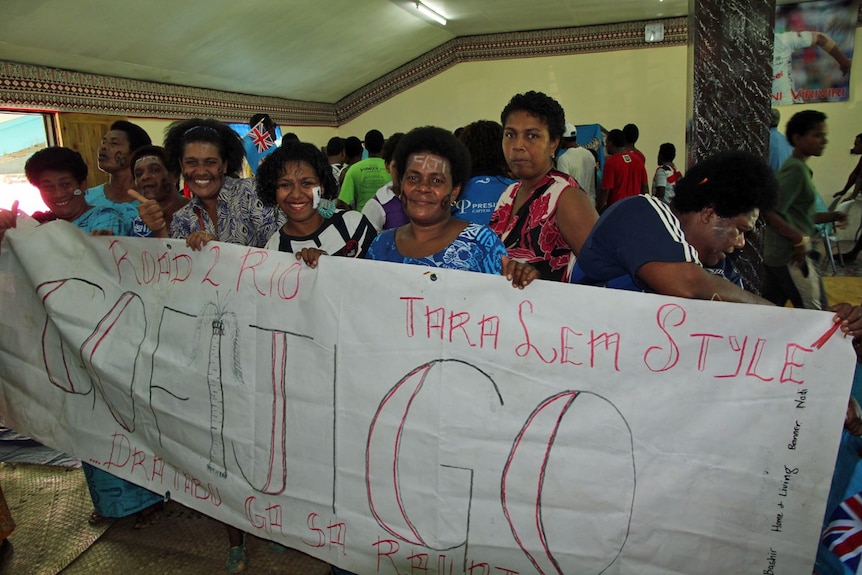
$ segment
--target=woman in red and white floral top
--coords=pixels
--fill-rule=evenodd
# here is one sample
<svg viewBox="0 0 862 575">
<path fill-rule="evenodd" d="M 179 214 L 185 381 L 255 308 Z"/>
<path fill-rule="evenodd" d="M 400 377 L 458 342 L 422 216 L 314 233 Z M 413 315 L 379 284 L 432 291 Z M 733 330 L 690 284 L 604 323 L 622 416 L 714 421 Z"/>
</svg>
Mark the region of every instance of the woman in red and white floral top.
<svg viewBox="0 0 862 575">
<path fill-rule="evenodd" d="M 588 196 L 572 178 L 554 169 L 554 156 L 565 127 L 565 115 L 559 103 L 543 93 L 530 91 L 513 97 L 502 112 L 501 119 L 504 129 L 502 147 L 510 170 L 519 181 L 508 188 L 499 199 L 489 225 L 501 238 L 511 259 L 532 265 L 539 270 L 542 279 L 568 281 L 577 253 L 599 217 Z"/>
</svg>

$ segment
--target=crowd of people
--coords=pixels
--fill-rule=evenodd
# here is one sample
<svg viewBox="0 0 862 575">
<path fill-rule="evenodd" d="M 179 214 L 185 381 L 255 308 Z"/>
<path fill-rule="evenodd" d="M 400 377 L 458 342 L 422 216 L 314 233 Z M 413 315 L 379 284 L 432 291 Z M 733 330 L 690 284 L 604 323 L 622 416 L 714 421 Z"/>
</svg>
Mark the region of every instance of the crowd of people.
<svg viewBox="0 0 862 575">
<path fill-rule="evenodd" d="M 862 339 L 862 306 L 828 302 L 811 253 L 816 224 L 847 219 L 842 211 L 818 211 L 808 158 L 822 154 L 826 143 L 826 116 L 809 110 L 795 114 L 787 125 L 785 158 L 774 169 L 760 156 L 744 151 L 721 151 L 681 173 L 674 164 L 677 148 L 670 142 L 659 147 L 654 177 L 648 177 L 646 156 L 637 148 L 638 128 L 633 123 L 606 133 L 606 157 L 577 143 L 577 131 L 555 99 L 534 90 L 513 96 L 497 121 L 479 120 L 453 132 L 426 125 L 387 137 L 372 129 L 363 138 L 333 138 L 322 147 L 287 136 L 266 154 L 254 158 L 253 178 L 240 177 L 248 154 L 242 138 L 227 125 L 214 119 L 189 119 L 169 125 L 162 146 L 154 146 L 146 132 L 131 122 L 116 121 L 102 140 L 98 168 L 110 176 L 107 184 L 91 188 L 87 184 L 88 167 L 76 151 L 54 146 L 36 152 L 26 163 L 26 177 L 40 192 L 49 211 L 32 215 L 42 223 L 62 218 L 88 233 L 183 239 L 193 251 L 210 242 L 225 242 L 292 253 L 312 268 L 325 256 L 352 257 L 501 275 L 519 290 L 540 279 L 692 298 L 832 310 L 842 333 Z M 94 505 L 91 521 L 137 514 L 136 528 L 157 521 L 162 497 L 91 466 L 84 466 Z M 759 218 L 766 221 L 763 286 L 743 284 L 730 256 L 743 247 Z M 228 572 L 239 572 L 248 564 L 243 532 L 229 525 Z M 0 209 L 0 237 L 16 225 L 18 213 Z M 862 175 L 857 167 L 842 193 L 859 193 Z M 249 122 L 275 133 L 268 117 L 256 116 Z"/>
</svg>

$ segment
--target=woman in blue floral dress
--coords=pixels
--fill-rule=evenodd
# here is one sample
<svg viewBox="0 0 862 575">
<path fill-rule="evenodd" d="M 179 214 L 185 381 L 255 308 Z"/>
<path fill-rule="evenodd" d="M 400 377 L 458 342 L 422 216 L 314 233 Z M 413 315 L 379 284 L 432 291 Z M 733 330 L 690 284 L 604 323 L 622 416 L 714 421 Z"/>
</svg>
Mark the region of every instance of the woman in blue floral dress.
<svg viewBox="0 0 862 575">
<path fill-rule="evenodd" d="M 449 131 L 434 127 L 422 127 L 413 130 L 403 137 L 395 152 L 396 169 L 401 178 L 402 200 L 409 222 L 399 228 L 387 230 L 379 235 L 369 249 L 368 259 L 504 275 L 517 287 L 524 287 L 539 275 L 531 266 L 510 260 L 502 243 L 490 228 L 452 217 L 452 208 L 469 175 L 470 157 L 465 147 Z"/>
</svg>

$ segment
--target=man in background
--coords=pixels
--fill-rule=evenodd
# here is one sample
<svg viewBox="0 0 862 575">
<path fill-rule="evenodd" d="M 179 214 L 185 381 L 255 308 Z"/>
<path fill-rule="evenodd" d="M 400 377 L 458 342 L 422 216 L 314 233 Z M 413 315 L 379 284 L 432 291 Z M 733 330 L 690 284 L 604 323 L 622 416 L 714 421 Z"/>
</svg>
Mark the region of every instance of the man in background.
<svg viewBox="0 0 862 575">
<path fill-rule="evenodd" d="M 345 161 L 346 157 L 345 146 L 345 140 L 336 136 L 330 139 L 327 144 L 326 149 L 327 158 L 333 173 L 335 180 L 340 183 L 341 179 L 341 173 L 346 167 Z"/>
<path fill-rule="evenodd" d="M 657 159 L 658 165 L 653 181 L 652 195 L 662 200 L 666 203 L 670 203 L 675 194 L 675 183 L 682 177 L 673 162 L 675 158 L 676 152 L 675 146 L 671 143 L 664 143 L 660 146 Z"/>
<path fill-rule="evenodd" d="M 567 174 L 576 180 L 579 185 L 589 196 L 594 206 L 596 199 L 596 165 L 595 158 L 591 152 L 577 143 L 577 128 L 572 124 L 566 122 L 564 134 L 561 139 L 560 146 L 563 152 L 556 158 L 556 166 L 559 171 Z"/>
<path fill-rule="evenodd" d="M 626 150 L 626 140 L 622 130 L 614 129 L 609 132 L 606 141 L 606 149 L 609 155 L 606 159 L 601 184 L 596 203 L 596 209 L 600 213 L 613 204 L 625 198 L 641 194 L 645 195 L 649 192 L 644 161 L 638 156 Z"/>
<path fill-rule="evenodd" d="M 375 128 L 365 134 L 365 148 L 368 152 L 368 158 L 357 162 L 348 168 L 342 184 L 338 199 L 338 205 L 343 209 L 355 209 L 360 212 L 367 201 L 371 199 L 382 186 L 391 181 L 391 176 L 387 171 L 382 155 L 382 150 L 385 142 L 383 134 Z"/>
<path fill-rule="evenodd" d="M 818 266 L 810 257 L 811 239 L 816 234 L 816 224 L 845 221 L 847 215 L 842 212 L 817 212 L 816 201 L 818 193 L 812 181 L 813 172 L 807 164 L 808 159 L 813 156 L 818 157 L 822 155 L 827 143 L 826 115 L 816 110 L 805 110 L 795 114 L 787 124 L 786 129 L 787 138 L 793 149 L 792 155 L 783 164 L 777 174 L 779 189 L 778 201 L 775 209 L 765 214 L 767 224 L 763 251 L 764 271 L 763 296 L 775 304 L 783 307 L 789 299 L 795 308 L 814 309 L 823 309 L 824 300 Z"/>
</svg>

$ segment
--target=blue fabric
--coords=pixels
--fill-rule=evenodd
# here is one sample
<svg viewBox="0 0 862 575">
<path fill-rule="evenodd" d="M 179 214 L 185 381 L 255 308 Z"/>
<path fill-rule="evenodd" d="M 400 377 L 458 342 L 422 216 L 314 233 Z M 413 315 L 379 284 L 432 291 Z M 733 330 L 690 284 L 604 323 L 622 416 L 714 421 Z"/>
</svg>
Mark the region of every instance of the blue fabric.
<svg viewBox="0 0 862 575">
<path fill-rule="evenodd" d="M 679 220 L 674 216 L 669 207 L 660 200 L 651 196 L 635 196 L 617 202 L 604 212 L 581 248 L 570 281 L 575 283 L 638 291 L 651 291 L 649 287 L 637 277 L 637 272 L 644 264 L 652 262 L 688 262 L 700 264 L 696 250 L 687 242 Z M 725 275 L 726 270 L 722 268 L 712 272 Z"/>
<path fill-rule="evenodd" d="M 273 140 L 273 144 L 262 152 L 258 152 L 257 147 L 252 140 L 250 133 L 245 135 L 242 139 L 246 159 L 253 174 L 256 175 L 259 166 L 263 159 L 274 152 L 278 147 Z"/>
<path fill-rule="evenodd" d="M 115 518 L 122 518 L 139 512 L 159 502 L 164 500 L 163 496 L 136 485 L 102 470 L 83 461 L 82 466 L 93 503 L 96 511 L 104 517 Z"/>
<path fill-rule="evenodd" d="M 779 131 L 777 127 L 770 128 L 769 139 L 769 164 L 773 171 L 777 173 L 784 161 L 792 155 L 792 148 L 784 135 Z"/>
<path fill-rule="evenodd" d="M 130 224 L 116 208 L 104 207 L 93 207 L 76 219 L 71 221 L 72 224 L 87 232 L 102 230 L 110 231 L 117 236 L 124 236 L 129 235 Z"/>
<path fill-rule="evenodd" d="M 704 265 L 704 269 L 714 275 L 720 276 L 741 288 L 741 289 L 745 289 L 743 283 L 742 277 L 738 272 L 734 264 L 732 259 L 725 257 L 716 266 L 712 267 Z"/>
<path fill-rule="evenodd" d="M 152 231 L 147 227 L 142 218 L 139 216 L 132 220 L 131 230 L 129 235 L 133 237 L 153 237 Z"/>
<path fill-rule="evenodd" d="M 594 150 L 597 152 L 599 164 L 599 172 L 602 172 L 604 168 L 605 152 L 604 142 L 605 138 L 602 126 L 599 124 L 589 124 L 587 125 L 577 125 L 577 136 L 576 140 L 579 145 L 586 148 Z M 600 189 L 599 185 L 600 177 L 597 177 L 596 191 Z"/>
<path fill-rule="evenodd" d="M 475 176 L 466 183 L 453 208 L 453 216 L 466 221 L 483 225 L 488 225 L 499 198 L 508 186 L 516 182 L 515 180 L 502 176 Z"/>
<path fill-rule="evenodd" d="M 827 527 L 833 514 L 843 501 L 862 491 L 862 465 L 860 465 L 860 450 L 862 450 L 862 437 L 853 436 L 843 429 L 825 512 L 823 524 L 823 530 Z M 817 553 L 815 568 L 818 575 L 841 575 L 852 573 L 827 546 L 821 541 Z M 862 366 L 857 362 L 851 391 L 851 395 L 862 404 Z"/>
<path fill-rule="evenodd" d="M 125 233 L 116 235 L 129 235 L 131 228 L 131 223 L 138 215 L 138 201 L 123 202 L 119 203 L 109 200 L 104 193 L 105 183 L 86 190 L 85 195 L 85 199 L 88 205 L 95 207 L 106 207 L 113 208 L 120 213 L 124 222 L 124 229 L 129 230 Z"/>
<path fill-rule="evenodd" d="M 395 241 L 396 229 L 384 230 L 374 241 L 368 251 L 368 259 L 393 262 L 494 274 L 500 274 L 502 269 L 502 257 L 506 254 L 506 250 L 499 238 L 488 227 L 470 223 L 449 246 L 440 252 L 421 258 L 404 257 L 398 250 Z"/>
</svg>

